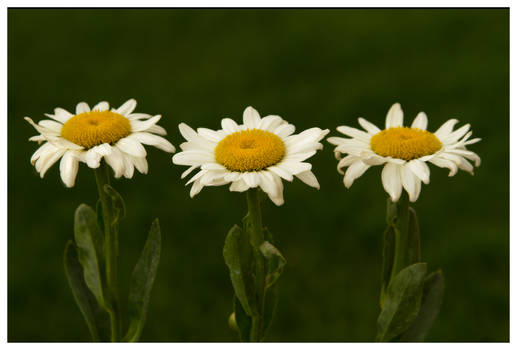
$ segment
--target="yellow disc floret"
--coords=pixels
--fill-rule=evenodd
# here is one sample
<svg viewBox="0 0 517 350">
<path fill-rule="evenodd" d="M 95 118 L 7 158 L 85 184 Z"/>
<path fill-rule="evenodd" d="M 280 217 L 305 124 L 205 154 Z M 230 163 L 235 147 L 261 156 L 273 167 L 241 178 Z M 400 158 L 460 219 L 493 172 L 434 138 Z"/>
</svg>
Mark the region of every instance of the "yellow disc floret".
<svg viewBox="0 0 517 350">
<path fill-rule="evenodd" d="M 229 170 L 239 172 L 244 172 L 259 171 L 273 165 L 278 163 L 285 155 L 285 146 L 281 138 L 271 132 L 257 129 L 250 129 L 234 133 L 227 136 L 219 142 L 215 149 L 215 157 L 217 162 L 223 165 Z"/>
<path fill-rule="evenodd" d="M 61 130 L 61 136 L 69 141 L 88 149 L 104 143 L 112 144 L 131 134 L 131 126 L 129 120 L 125 117 L 117 113 L 110 111 L 101 111 L 93 110 L 93 111 L 81 113 L 74 116 L 64 123 Z"/>
<path fill-rule="evenodd" d="M 434 134 L 424 130 L 406 127 L 394 127 L 382 131 L 372 136 L 370 143 L 371 149 L 376 153 L 384 157 L 389 157 L 407 160 L 411 160 L 435 153 L 442 147 L 442 143 Z"/>
</svg>

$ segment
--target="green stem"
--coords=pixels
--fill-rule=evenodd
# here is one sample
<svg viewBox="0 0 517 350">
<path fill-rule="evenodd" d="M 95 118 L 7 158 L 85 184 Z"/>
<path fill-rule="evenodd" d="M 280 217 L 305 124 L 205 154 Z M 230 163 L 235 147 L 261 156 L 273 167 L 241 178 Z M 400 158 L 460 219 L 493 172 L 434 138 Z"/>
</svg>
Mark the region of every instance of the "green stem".
<svg viewBox="0 0 517 350">
<path fill-rule="evenodd" d="M 262 337 L 262 332 L 264 317 L 265 276 L 265 263 L 264 258 L 259 248 L 264 241 L 262 218 L 259 196 L 259 190 L 256 188 L 252 188 L 247 191 L 247 195 L 248 213 L 251 225 L 251 233 L 250 242 L 253 248 L 253 252 L 255 263 L 255 281 L 257 300 L 257 313 L 252 316 L 252 325 L 250 335 L 250 341 L 255 342 L 259 342 Z"/>
<path fill-rule="evenodd" d="M 395 246 L 393 267 L 391 273 L 390 281 L 393 280 L 394 276 L 408 264 L 407 258 L 408 254 L 408 241 L 409 219 L 409 198 L 407 193 L 404 190 L 397 204 L 397 215 L 395 233 Z"/>
<path fill-rule="evenodd" d="M 111 341 L 116 342 L 120 340 L 121 326 L 121 321 L 119 316 L 118 293 L 117 265 L 118 249 L 118 239 L 116 230 L 112 231 L 111 222 L 112 224 L 112 211 L 111 200 L 108 195 L 104 190 L 104 185 L 110 184 L 110 175 L 108 166 L 103 160 L 99 166 L 95 171 L 95 175 L 99 197 L 101 202 L 104 227 L 104 247 L 106 276 L 108 288 L 111 295 L 111 307 L 109 311 L 111 327 Z"/>
</svg>

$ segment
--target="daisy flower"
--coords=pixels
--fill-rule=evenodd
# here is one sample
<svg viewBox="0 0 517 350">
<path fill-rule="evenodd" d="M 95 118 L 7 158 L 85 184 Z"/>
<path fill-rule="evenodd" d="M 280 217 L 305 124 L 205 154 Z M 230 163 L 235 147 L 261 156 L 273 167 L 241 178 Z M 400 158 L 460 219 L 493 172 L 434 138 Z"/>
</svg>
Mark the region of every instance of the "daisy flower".
<svg viewBox="0 0 517 350">
<path fill-rule="evenodd" d="M 192 183 L 190 194 L 191 198 L 199 193 L 204 186 L 218 186 L 230 183 L 230 191 L 242 192 L 252 188 L 260 187 L 276 205 L 284 204 L 282 179 L 292 181 L 294 175 L 307 185 L 319 189 L 319 184 L 315 176 L 311 171 L 312 165 L 305 161 L 324 147 L 320 142 L 329 131 L 316 128 L 308 129 L 299 134 L 294 134 L 295 126 L 285 121 L 280 117 L 272 115 L 261 118 L 258 112 L 251 107 L 247 107 L 243 114 L 243 124 L 239 125 L 231 119 L 226 118 L 221 121 L 222 129 L 216 131 L 204 128 L 198 128 L 197 132 L 184 123 L 179 124 L 179 129 L 182 135 L 187 141 L 179 146 L 183 151 L 173 156 L 173 164 L 191 166 L 181 175 L 182 179 L 196 169 L 201 168 L 186 184 Z"/>
<path fill-rule="evenodd" d="M 86 163 L 89 168 L 98 168 L 102 158 L 113 169 L 115 178 L 123 177 L 132 178 L 135 168 L 141 173 L 148 173 L 148 164 L 146 158 L 147 154 L 143 144 L 154 146 L 167 152 L 171 153 L 176 150 L 171 143 L 159 135 L 166 135 L 166 130 L 157 124 L 162 115 L 153 116 L 141 113 L 133 113 L 137 103 L 134 99 L 130 99 L 117 109 L 110 109 L 108 102 L 100 102 L 91 109 L 85 101 L 78 103 L 73 114 L 61 108 L 56 108 L 53 114 L 44 114 L 53 120 L 41 120 L 37 125 L 30 117 L 24 117 L 40 134 L 29 139 L 43 145 L 32 155 L 31 162 L 43 178 L 46 172 L 54 163 L 60 159 L 60 171 L 61 179 L 67 187 L 74 187 L 80 161 Z"/>
<path fill-rule="evenodd" d="M 430 171 L 427 162 L 450 170 L 449 176 L 454 176 L 459 169 L 466 171 L 473 174 L 473 166 L 468 160 L 473 161 L 476 167 L 480 165 L 481 160 L 479 156 L 473 152 L 466 149 L 466 146 L 478 142 L 481 138 L 469 139 L 472 134 L 469 123 L 456 130 L 452 130 L 459 120 L 451 119 L 444 123 L 436 132 L 432 133 L 426 130 L 428 121 L 425 113 L 421 112 L 417 115 L 410 127 L 403 126 L 403 114 L 400 104 L 395 103 L 387 113 L 385 130 L 381 130 L 373 124 L 362 118 L 357 119 L 365 131 L 346 126 L 338 126 L 337 131 L 351 138 L 329 137 L 328 142 L 337 146 L 334 150 L 335 155 L 339 162 L 337 166 L 338 172 L 344 175 L 344 185 L 348 188 L 370 167 L 376 165 L 384 165 L 382 172 L 382 183 L 385 190 L 390 196 L 393 202 L 399 201 L 403 187 L 407 192 L 412 203 L 419 198 L 422 182 L 428 184 L 430 180 Z M 342 167 L 348 167 L 345 174 Z"/>
</svg>

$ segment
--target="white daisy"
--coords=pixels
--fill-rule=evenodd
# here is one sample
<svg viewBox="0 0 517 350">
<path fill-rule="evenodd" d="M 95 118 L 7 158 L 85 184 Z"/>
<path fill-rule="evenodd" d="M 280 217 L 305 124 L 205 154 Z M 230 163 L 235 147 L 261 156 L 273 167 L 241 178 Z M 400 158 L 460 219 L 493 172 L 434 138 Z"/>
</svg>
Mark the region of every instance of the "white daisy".
<svg viewBox="0 0 517 350">
<path fill-rule="evenodd" d="M 326 140 L 337 146 L 334 151 L 336 157 L 339 161 L 337 168 L 339 173 L 343 174 L 342 167 L 348 167 L 344 176 L 344 183 L 347 188 L 371 166 L 385 164 L 382 173 L 382 184 L 394 203 L 399 200 L 403 188 L 407 191 L 410 201 L 415 202 L 419 196 L 421 188 L 421 182 L 428 184 L 430 180 L 430 170 L 426 162 L 430 162 L 439 167 L 450 169 L 449 176 L 454 176 L 459 169 L 466 171 L 473 174 L 473 166 L 467 159 L 474 162 L 476 167 L 480 165 L 481 160 L 479 156 L 473 152 L 466 149 L 467 145 L 475 143 L 482 139 L 478 138 L 468 140 L 472 133 L 469 123 L 454 131 L 453 127 L 459 120 L 451 119 L 446 122 L 434 133 L 426 131 L 428 121 L 425 113 L 421 112 L 417 115 L 410 127 L 403 127 L 403 113 L 399 103 L 395 103 L 387 113 L 385 130 L 381 130 L 373 124 L 362 118 L 357 119 L 365 131 L 346 126 L 340 126 L 336 130 L 351 138 L 330 137 Z M 343 159 L 342 154 L 346 155 Z"/>
<path fill-rule="evenodd" d="M 230 183 L 230 191 L 242 192 L 252 188 L 260 187 L 276 205 L 284 204 L 282 179 L 293 181 L 293 175 L 309 186 L 319 189 L 319 184 L 315 176 L 311 171 L 312 165 L 304 161 L 324 147 L 320 142 L 329 131 L 314 127 L 294 136 L 295 129 L 294 125 L 288 123 L 278 116 L 271 115 L 261 118 L 258 112 L 251 107 L 247 107 L 243 114 L 243 124 L 239 125 L 231 119 L 226 118 L 221 121 L 222 129 L 216 131 L 204 128 L 198 128 L 197 132 L 184 123 L 179 124 L 179 131 L 187 141 L 180 145 L 182 152 L 173 155 L 173 163 L 179 165 L 186 165 L 191 166 L 180 177 L 185 177 L 195 169 L 201 167 L 200 171 L 189 180 L 186 185 L 193 183 L 190 193 L 191 198 L 199 193 L 204 186 L 218 186 Z"/>
<path fill-rule="evenodd" d="M 102 157 L 113 169 L 116 179 L 123 175 L 127 178 L 132 178 L 135 168 L 142 173 L 148 173 L 148 164 L 146 158 L 146 151 L 142 144 L 151 145 L 170 153 L 175 151 L 174 147 L 169 141 L 157 135 L 166 135 L 165 129 L 155 124 L 160 120 L 161 115 L 153 116 L 141 113 L 132 113 L 136 106 L 136 100 L 130 99 L 117 109 L 110 109 L 108 102 L 100 102 L 91 109 L 85 101 L 76 105 L 75 115 L 61 108 L 56 108 L 53 114 L 44 114 L 54 120 L 42 120 L 36 125 L 29 116 L 24 118 L 41 134 L 28 139 L 43 144 L 33 155 L 31 161 L 42 178 L 50 167 L 61 158 L 60 165 L 60 177 L 67 187 L 74 187 L 80 161 L 86 164 L 91 168 L 98 168 Z"/>
</svg>

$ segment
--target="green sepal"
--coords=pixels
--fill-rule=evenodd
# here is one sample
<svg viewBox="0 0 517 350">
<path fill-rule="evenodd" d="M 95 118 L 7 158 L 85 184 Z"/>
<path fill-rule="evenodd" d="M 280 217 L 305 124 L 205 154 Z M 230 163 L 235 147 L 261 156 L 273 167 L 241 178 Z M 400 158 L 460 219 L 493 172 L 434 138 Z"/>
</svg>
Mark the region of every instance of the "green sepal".
<svg viewBox="0 0 517 350">
<path fill-rule="evenodd" d="M 156 276 L 161 254 L 161 233 L 158 219 L 155 219 L 152 224 L 145 244 L 140 257 L 136 264 L 131 277 L 130 288 L 128 302 L 129 327 L 123 341 L 132 342 L 139 341 L 145 323 L 150 296 L 153 284 Z"/>
<path fill-rule="evenodd" d="M 63 261 L 65 272 L 67 279 L 75 300 L 87 324 L 93 342 L 106 341 L 109 339 L 109 325 L 108 314 L 100 308 L 94 296 L 84 282 L 84 274 L 83 269 L 79 261 L 76 249 L 74 243 L 70 239 L 65 246 Z"/>
<path fill-rule="evenodd" d="M 248 231 L 243 230 L 235 224 L 230 230 L 227 235 L 223 249 L 223 256 L 230 273 L 231 280 L 235 294 L 246 314 L 250 316 L 256 313 L 256 300 L 253 276 L 253 254 L 251 245 L 249 239 Z"/>
<path fill-rule="evenodd" d="M 427 270 L 427 263 L 418 263 L 409 266 L 401 270 L 392 280 L 388 286 L 384 306 L 377 320 L 377 341 L 386 342 L 391 340 L 406 331 L 411 325 L 419 313 L 422 298 L 423 286 Z"/>
<path fill-rule="evenodd" d="M 266 277 L 265 286 L 266 290 L 273 286 L 282 273 L 287 260 L 282 256 L 282 255 L 277 248 L 267 241 L 264 241 L 259 248 L 260 252 L 264 256 L 266 263 Z"/>
<path fill-rule="evenodd" d="M 238 329 L 239 335 L 240 340 L 244 342 L 249 342 L 250 338 L 252 322 L 252 317 L 247 314 L 242 305 L 237 297 L 234 297 L 234 309 L 236 325 Z"/>
<path fill-rule="evenodd" d="M 418 315 L 409 329 L 401 336 L 401 341 L 415 342 L 424 340 L 427 334 L 438 314 L 443 300 L 444 286 L 444 280 L 442 271 L 439 270 L 432 273 L 427 276 L 424 283 L 421 307 Z"/>
<path fill-rule="evenodd" d="M 104 255 L 103 254 L 103 236 L 100 229 L 97 225 L 97 215 L 87 204 L 81 204 L 76 210 L 75 214 L 74 231 L 75 242 L 79 261 L 84 271 L 84 281 L 97 300 L 97 301 L 102 308 L 108 307 L 107 302 L 104 297 L 103 276 Z"/>
<path fill-rule="evenodd" d="M 406 261 L 410 264 L 421 262 L 420 242 L 420 234 L 417 216 L 415 211 L 413 208 L 409 208 L 409 214 L 408 237 L 408 247 L 407 252 L 408 256 Z"/>
</svg>

